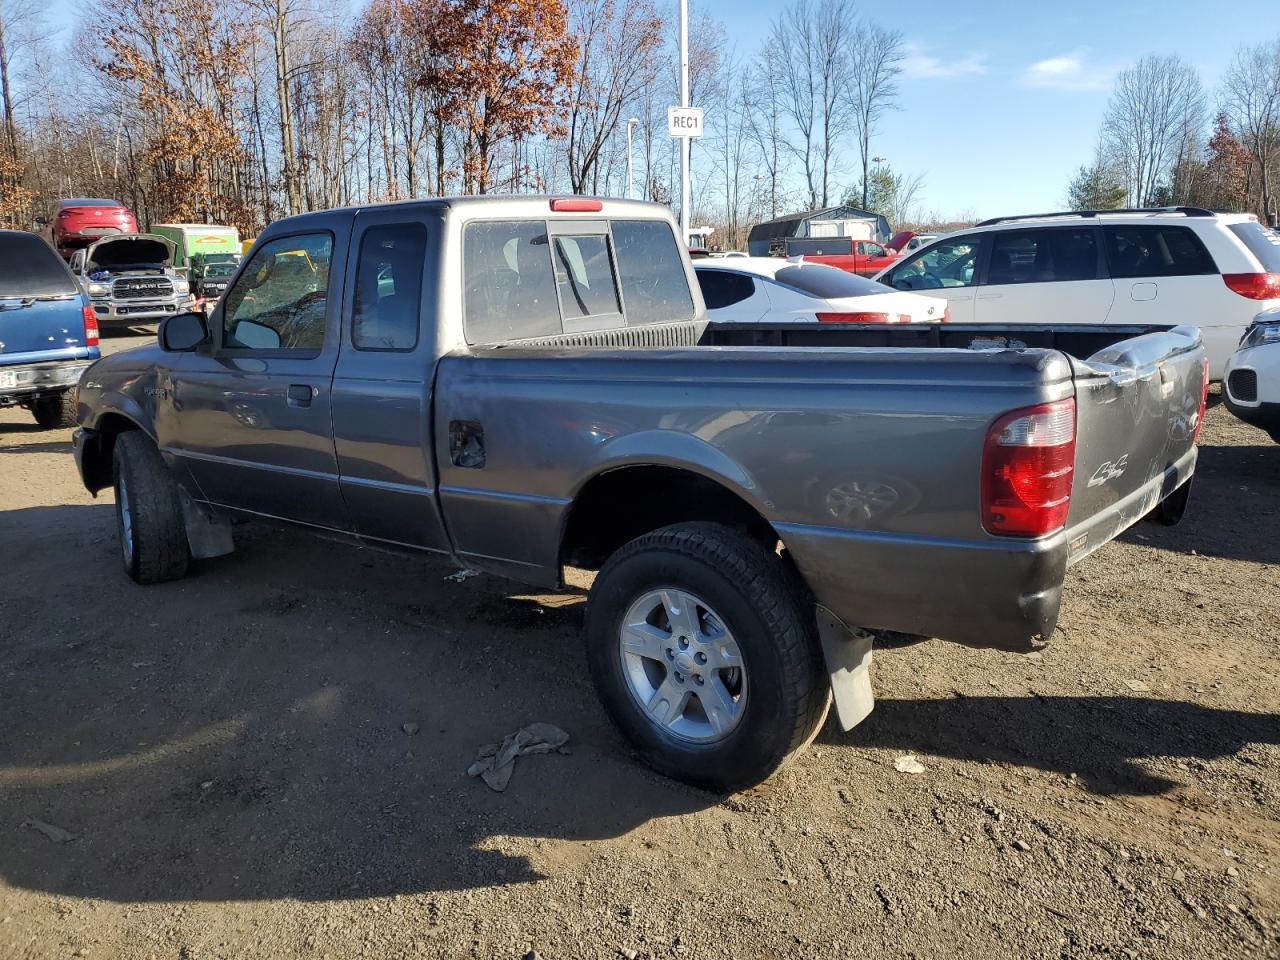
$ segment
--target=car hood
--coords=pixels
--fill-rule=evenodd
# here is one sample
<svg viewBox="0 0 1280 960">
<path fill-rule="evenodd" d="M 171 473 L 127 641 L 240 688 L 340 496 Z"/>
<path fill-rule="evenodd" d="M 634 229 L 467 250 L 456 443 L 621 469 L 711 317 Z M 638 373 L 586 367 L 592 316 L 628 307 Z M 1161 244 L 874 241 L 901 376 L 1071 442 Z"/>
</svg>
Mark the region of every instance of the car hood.
<svg viewBox="0 0 1280 960">
<path fill-rule="evenodd" d="M 119 234 L 98 240 L 88 246 L 86 254 L 86 263 L 100 269 L 107 269 L 124 265 L 153 264 L 157 266 L 172 266 L 175 246 L 169 239 L 160 236 L 145 234 Z"/>
</svg>

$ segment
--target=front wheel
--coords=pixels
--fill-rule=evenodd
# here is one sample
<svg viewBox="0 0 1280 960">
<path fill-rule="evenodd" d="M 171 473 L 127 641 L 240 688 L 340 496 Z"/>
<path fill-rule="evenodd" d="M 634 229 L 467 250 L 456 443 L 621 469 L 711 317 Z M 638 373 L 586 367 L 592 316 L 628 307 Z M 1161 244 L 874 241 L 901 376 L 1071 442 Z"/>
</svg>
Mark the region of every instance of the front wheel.
<svg viewBox="0 0 1280 960">
<path fill-rule="evenodd" d="M 190 556 L 177 483 L 152 440 L 140 431 L 130 431 L 117 436 L 114 449 L 113 472 L 118 534 L 126 573 L 137 583 L 148 584 L 181 578 L 186 574 Z"/>
<path fill-rule="evenodd" d="M 610 558 L 594 581 L 586 613 L 587 657 L 597 689 L 608 714 L 646 762 L 662 773 L 699 787 L 727 792 L 757 784 L 771 775 L 814 737 L 830 704 L 830 689 L 813 620 L 788 570 L 774 551 L 731 528 L 709 523 L 687 523 L 663 528 L 631 541 Z"/>
</svg>

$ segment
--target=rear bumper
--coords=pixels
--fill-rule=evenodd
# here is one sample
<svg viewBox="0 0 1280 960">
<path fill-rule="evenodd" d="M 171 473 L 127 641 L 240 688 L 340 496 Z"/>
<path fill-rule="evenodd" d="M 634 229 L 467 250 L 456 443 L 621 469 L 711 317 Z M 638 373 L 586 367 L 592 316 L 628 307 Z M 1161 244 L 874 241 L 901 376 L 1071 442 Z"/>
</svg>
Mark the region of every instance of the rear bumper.
<svg viewBox="0 0 1280 960">
<path fill-rule="evenodd" d="M 1057 623 L 1066 568 L 1129 528 L 1191 477 L 1197 454 L 1193 447 L 1184 457 L 1129 496 L 1071 528 L 1034 541 L 987 537 L 980 540 L 964 541 L 783 523 L 776 528 L 818 601 L 850 627 L 888 630 L 945 639 L 968 646 L 1026 652 L 1049 638 Z"/>
<path fill-rule="evenodd" d="M 43 394 L 62 392 L 75 386 L 84 370 L 95 361 L 91 360 L 57 361 L 7 366 L 0 366 L 0 404 L 11 404 Z"/>
</svg>

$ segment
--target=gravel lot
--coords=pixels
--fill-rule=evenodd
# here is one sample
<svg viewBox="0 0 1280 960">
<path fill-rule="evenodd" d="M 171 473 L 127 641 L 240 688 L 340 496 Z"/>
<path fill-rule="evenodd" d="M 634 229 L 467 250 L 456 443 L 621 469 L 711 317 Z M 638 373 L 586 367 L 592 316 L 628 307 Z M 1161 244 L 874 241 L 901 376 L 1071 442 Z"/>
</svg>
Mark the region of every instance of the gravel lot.
<svg viewBox="0 0 1280 960">
<path fill-rule="evenodd" d="M 110 495 L 93 501 L 78 484 L 66 431 L 37 432 L 25 411 L 0 411 L 0 542 L 7 556 L 0 600 L 0 958 L 439 957 L 517 958 L 700 957 L 1280 957 L 1280 448 L 1218 407 L 1209 411 L 1193 505 L 1179 528 L 1141 525 L 1070 572 L 1061 630 L 1043 654 L 1024 657 L 931 643 L 876 651 L 877 711 L 849 735 L 830 722 L 808 753 L 763 788 L 724 799 L 670 783 L 636 763 L 595 702 L 580 652 L 581 591 L 546 596 L 489 576 L 451 583 L 448 569 L 272 529 L 240 527 L 235 555 L 198 565 L 189 580 L 147 589 L 131 586 L 119 568 Z M 505 795 L 464 775 L 477 747 L 538 719 L 570 731 L 572 754 L 523 758 Z M 924 772 L 899 773 L 894 761 L 910 753 Z"/>
</svg>

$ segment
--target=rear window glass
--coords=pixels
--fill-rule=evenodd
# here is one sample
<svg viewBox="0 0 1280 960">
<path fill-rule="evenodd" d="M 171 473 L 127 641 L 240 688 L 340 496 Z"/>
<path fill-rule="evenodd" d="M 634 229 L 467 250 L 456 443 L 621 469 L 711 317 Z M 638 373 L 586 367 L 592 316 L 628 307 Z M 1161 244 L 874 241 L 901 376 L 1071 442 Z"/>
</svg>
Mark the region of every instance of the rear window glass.
<svg viewBox="0 0 1280 960">
<path fill-rule="evenodd" d="M 563 332 L 551 263 L 551 252 L 545 225 L 542 221 L 471 222 L 464 231 L 464 324 L 468 343 L 481 344 L 556 335 Z"/>
<path fill-rule="evenodd" d="M 785 251 L 787 256 L 807 255 L 814 256 L 851 255 L 853 251 L 853 239 L 846 237 L 836 237 L 832 238 L 816 238 L 786 239 L 785 244 Z"/>
<path fill-rule="evenodd" d="M 1231 224 L 1228 229 L 1240 239 L 1254 256 L 1258 259 L 1265 272 L 1280 273 L 1280 232 L 1267 229 L 1257 222 Z"/>
<path fill-rule="evenodd" d="M 0 272 L 0 298 L 44 297 L 74 295 L 79 289 L 67 268 L 49 245 L 35 234 L 19 233 L 0 233 L 0 264 L 4 265 Z"/>
<path fill-rule="evenodd" d="M 830 266 L 819 264 L 807 264 L 782 267 L 774 276 L 775 280 L 810 296 L 824 299 L 861 296 L 891 292 L 889 287 Z"/>
<path fill-rule="evenodd" d="M 621 309 L 609 254 L 608 238 L 603 234 L 589 235 L 557 236 L 554 241 L 556 281 L 560 298 L 562 316 L 567 320 L 621 314 Z"/>
<path fill-rule="evenodd" d="M 692 319 L 694 310 L 683 261 L 672 230 L 666 221 L 612 221 L 611 229 L 628 326 Z"/>
<path fill-rule="evenodd" d="M 1215 263 L 1199 239 L 1190 228 L 1178 226 L 1109 225 L 1104 227 L 1110 271 L 1113 277 L 1122 278 L 1177 276 L 1213 274 L 1218 272 Z"/>
</svg>

